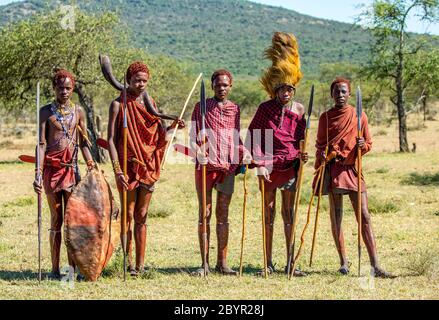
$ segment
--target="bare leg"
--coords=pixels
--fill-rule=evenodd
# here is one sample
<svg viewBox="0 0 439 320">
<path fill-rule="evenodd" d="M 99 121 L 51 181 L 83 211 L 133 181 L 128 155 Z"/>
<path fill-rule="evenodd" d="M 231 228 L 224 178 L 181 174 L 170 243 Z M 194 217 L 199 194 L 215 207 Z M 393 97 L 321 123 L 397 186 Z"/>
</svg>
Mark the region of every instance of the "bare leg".
<svg viewBox="0 0 439 320">
<path fill-rule="evenodd" d="M 274 270 L 274 267 L 272 259 L 272 249 L 274 225 L 276 210 L 276 189 L 272 191 L 265 191 L 265 226 L 266 240 L 267 262 L 267 266 L 273 270 Z"/>
<path fill-rule="evenodd" d="M 127 269 L 129 272 L 133 272 L 134 268 L 132 262 L 132 241 L 133 229 L 132 222 L 134 214 L 136 201 L 137 197 L 137 193 L 136 188 L 135 190 L 129 191 L 127 193 L 127 231 L 126 229 L 127 235 L 126 233 L 127 239 L 127 252 L 128 264 Z M 123 238 L 122 229 L 121 232 L 121 242 L 123 245 Z M 122 194 L 120 195 L 121 199 L 121 204 L 122 202 Z"/>
<path fill-rule="evenodd" d="M 343 211 L 343 196 L 340 194 L 335 194 L 331 192 L 329 194 L 330 211 L 331 227 L 333 237 L 336 245 L 337 251 L 339 255 L 340 263 L 341 267 L 339 271 L 344 274 L 347 274 L 349 271 L 349 266 L 346 254 L 344 235 L 342 227 Z"/>
<path fill-rule="evenodd" d="M 362 234 L 363 240 L 366 246 L 370 260 L 371 265 L 374 269 L 379 267 L 378 260 L 377 256 L 376 243 L 374 235 L 372 228 L 371 219 L 370 215 L 368 211 L 368 199 L 367 194 L 365 191 L 362 195 L 362 206 L 361 210 L 362 216 Z M 358 217 L 357 210 L 358 206 L 357 193 L 352 191 L 349 195 L 353 208 L 354 208 L 357 221 L 358 223 Z"/>
<path fill-rule="evenodd" d="M 46 194 L 49 207 L 51 215 L 51 225 L 49 238 L 51 254 L 52 270 L 51 276 L 54 278 L 60 278 L 60 254 L 61 242 L 62 238 L 61 231 L 63 220 L 63 209 L 62 200 L 63 196 L 61 191 L 57 193 L 50 193 Z"/>
<path fill-rule="evenodd" d="M 135 205 L 134 216 L 134 235 L 136 247 L 136 272 L 143 272 L 144 266 L 144 260 L 146 244 L 147 230 L 147 222 L 148 210 L 151 199 L 153 193 L 149 191 L 144 188 L 137 188 L 137 200 Z"/>
<path fill-rule="evenodd" d="M 63 196 L 63 217 L 65 212 L 67 204 L 67 203 L 72 193 L 70 192 L 64 191 L 62 192 Z M 68 262 L 71 267 L 72 267 L 74 271 L 76 267 L 76 263 L 75 263 L 73 258 L 70 253 L 71 252 L 67 252 L 68 258 Z"/>
<path fill-rule="evenodd" d="M 284 225 L 284 231 L 286 243 L 286 253 L 287 265 L 290 253 L 290 249 L 289 245 L 291 240 L 292 235 L 291 232 L 291 228 L 294 222 L 293 220 L 294 218 L 294 206 L 295 192 L 283 190 L 281 191 L 282 201 L 282 206 L 281 208 Z M 294 248 L 294 243 L 293 246 Z"/>
<path fill-rule="evenodd" d="M 223 193 L 218 191 L 217 193 L 216 212 L 216 216 L 217 222 L 216 229 L 218 245 L 217 265 L 216 267 L 217 271 L 227 275 L 237 275 L 237 272 L 231 269 L 227 264 L 227 251 L 228 247 L 229 227 L 228 218 L 229 210 L 229 206 L 231 201 L 232 195 L 227 195 Z"/>
<path fill-rule="evenodd" d="M 198 234 L 199 242 L 201 259 L 202 263 L 202 268 L 198 270 L 193 274 L 198 275 L 204 275 L 204 251 L 203 228 L 203 205 L 202 192 L 200 189 L 197 193 L 199 205 L 199 213 Z M 207 268 L 209 271 L 209 257 L 210 235 L 210 222 L 212 214 L 212 189 L 210 190 L 206 190 L 206 227 L 207 237 L 206 254 Z"/>
<path fill-rule="evenodd" d="M 371 265 L 374 270 L 375 277 L 388 278 L 395 278 L 396 276 L 382 269 L 379 265 L 377 254 L 376 242 L 374 234 L 372 227 L 371 218 L 370 214 L 368 210 L 368 199 L 367 192 L 362 192 L 362 206 L 361 210 L 362 218 L 362 234 L 363 240 L 367 249 Z M 355 211 L 356 218 L 358 223 L 358 219 L 357 208 L 358 206 L 357 193 L 352 191 L 349 195 L 352 204 Z"/>
</svg>

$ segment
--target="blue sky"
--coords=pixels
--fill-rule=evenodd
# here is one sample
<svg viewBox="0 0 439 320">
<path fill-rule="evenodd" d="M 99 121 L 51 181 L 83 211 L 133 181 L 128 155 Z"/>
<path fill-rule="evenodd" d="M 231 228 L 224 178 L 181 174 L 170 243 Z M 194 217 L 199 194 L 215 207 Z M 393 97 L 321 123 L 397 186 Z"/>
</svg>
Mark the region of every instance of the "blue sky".
<svg viewBox="0 0 439 320">
<path fill-rule="evenodd" d="M 351 23 L 354 21 L 355 16 L 359 14 L 362 10 L 357 7 L 361 4 L 371 4 L 374 0 L 251 0 L 251 1 L 275 6 L 279 6 L 297 11 L 298 12 L 317 17 Z M 408 25 L 409 32 L 410 31 L 422 33 L 426 31 L 430 33 L 439 35 L 439 24 L 429 25 L 422 24 L 413 19 Z M 15 2 L 10 0 L 0 0 L 0 6 L 8 3 Z"/>
</svg>

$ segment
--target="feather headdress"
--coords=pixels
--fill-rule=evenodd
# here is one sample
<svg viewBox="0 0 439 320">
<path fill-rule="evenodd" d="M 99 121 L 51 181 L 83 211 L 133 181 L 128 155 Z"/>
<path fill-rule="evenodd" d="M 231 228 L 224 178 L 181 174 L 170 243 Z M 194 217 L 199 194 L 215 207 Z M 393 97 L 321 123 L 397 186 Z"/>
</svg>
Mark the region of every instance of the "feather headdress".
<svg viewBox="0 0 439 320">
<path fill-rule="evenodd" d="M 266 70 L 260 81 L 269 95 L 273 99 L 275 98 L 277 89 L 284 85 L 288 85 L 296 88 L 296 86 L 300 81 L 302 79 L 303 75 L 300 69 L 300 60 L 298 44 L 294 35 L 289 33 L 277 32 L 273 35 L 272 42 L 272 46 L 266 49 L 265 52 L 264 57 L 272 61 L 272 66 Z"/>
</svg>

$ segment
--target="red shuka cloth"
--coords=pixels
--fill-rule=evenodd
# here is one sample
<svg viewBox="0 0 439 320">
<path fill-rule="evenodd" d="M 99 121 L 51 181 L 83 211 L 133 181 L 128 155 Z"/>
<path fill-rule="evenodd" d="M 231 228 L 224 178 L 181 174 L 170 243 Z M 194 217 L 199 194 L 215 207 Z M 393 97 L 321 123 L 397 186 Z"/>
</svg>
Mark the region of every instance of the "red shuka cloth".
<svg viewBox="0 0 439 320">
<path fill-rule="evenodd" d="M 227 175 L 235 172 L 239 165 L 242 159 L 244 148 L 240 135 L 240 109 L 238 105 L 231 101 L 227 101 L 222 107 L 214 98 L 209 98 L 206 102 L 205 126 L 207 133 L 206 137 L 209 160 L 207 167 L 207 171 L 219 171 L 223 172 Z M 202 120 L 200 103 L 197 103 L 193 111 L 191 118 L 192 124 L 190 135 L 191 141 L 196 141 L 199 146 L 201 145 L 199 134 L 202 128 Z M 199 168 L 198 162 L 196 162 L 196 167 Z"/>
<path fill-rule="evenodd" d="M 294 160 L 298 159 L 300 155 L 300 141 L 304 139 L 304 133 L 306 125 L 304 117 L 295 113 L 287 108 L 282 106 L 275 99 L 262 103 L 259 107 L 249 127 L 249 134 L 251 138 L 251 148 L 253 157 L 259 166 L 266 166 L 270 171 L 270 166 L 275 171 L 282 171 L 290 169 Z M 272 134 L 273 139 L 267 137 L 266 134 Z M 261 131 L 254 131 L 259 129 Z"/>
<path fill-rule="evenodd" d="M 217 170 L 215 171 L 206 171 L 206 190 L 209 191 L 213 189 L 215 185 L 223 183 L 226 176 L 229 176 L 225 173 Z M 197 192 L 201 193 L 202 191 L 202 170 L 197 170 L 196 168 L 195 173 L 195 183 Z"/>
<path fill-rule="evenodd" d="M 51 166 L 50 163 L 60 163 L 70 164 L 72 161 L 73 155 L 68 146 L 64 150 L 60 151 L 55 151 L 46 153 L 45 156 L 43 174 L 43 183 L 44 189 L 46 193 L 55 193 L 59 192 L 63 190 L 71 192 L 76 183 L 75 173 L 73 167 L 65 167 Z"/>
<path fill-rule="evenodd" d="M 320 155 L 324 153 L 326 148 L 327 143 L 329 143 L 329 154 L 334 150 L 337 154 L 336 161 L 329 164 L 330 181 L 329 190 L 336 188 L 352 191 L 358 191 L 358 171 L 356 167 L 357 152 L 356 141 L 358 136 L 357 119 L 356 111 L 354 107 L 348 105 L 342 108 L 335 107 L 324 113 L 320 117 L 319 121 L 316 145 L 317 150 L 316 154 L 318 160 Z M 363 111 L 361 121 L 361 132 L 366 144 L 366 148 L 362 152 L 363 155 L 370 151 L 372 147 L 372 139 L 369 131 L 367 116 Z M 363 191 L 367 190 L 362 176 L 363 181 L 362 186 Z M 316 169 L 320 166 L 320 162 L 317 160 L 315 164 Z"/>
<path fill-rule="evenodd" d="M 283 185 L 296 176 L 296 170 L 293 166 L 294 161 L 300 157 L 300 141 L 304 139 L 304 135 L 306 124 L 304 117 L 295 113 L 294 112 L 278 103 L 276 99 L 272 99 L 260 105 L 249 127 L 248 138 L 251 137 L 251 147 L 253 157 L 259 166 L 265 166 L 270 172 L 270 178 L 271 182 L 265 182 L 265 186 L 266 190 L 273 190 Z M 266 136 L 268 134 L 272 134 L 272 139 Z M 250 141 L 246 141 L 246 145 L 250 145 Z"/>
<path fill-rule="evenodd" d="M 129 192 L 137 187 L 141 184 L 152 185 L 159 180 L 160 174 L 161 161 L 164 155 L 166 144 L 165 136 L 166 132 L 161 123 L 161 119 L 149 114 L 144 106 L 131 97 L 127 95 L 127 121 L 128 125 L 127 158 L 127 171 L 129 187 Z M 121 167 L 123 169 L 123 116 L 124 110 L 122 94 L 120 100 L 120 108 L 116 123 L 116 137 L 115 142 Z M 132 161 L 133 157 L 147 166 L 142 165 Z M 152 102 L 155 108 L 155 101 Z"/>
</svg>

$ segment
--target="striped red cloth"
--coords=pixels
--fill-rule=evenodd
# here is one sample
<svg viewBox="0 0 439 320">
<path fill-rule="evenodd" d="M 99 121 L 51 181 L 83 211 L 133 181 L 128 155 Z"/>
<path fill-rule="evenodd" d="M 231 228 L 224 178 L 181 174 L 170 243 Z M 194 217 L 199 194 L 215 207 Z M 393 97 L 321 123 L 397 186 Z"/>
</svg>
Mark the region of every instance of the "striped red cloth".
<svg viewBox="0 0 439 320">
<path fill-rule="evenodd" d="M 221 171 L 227 174 L 234 172 L 238 167 L 242 159 L 244 148 L 240 134 L 240 109 L 238 105 L 231 101 L 227 101 L 224 103 L 219 103 L 213 97 L 206 100 L 207 111 L 206 109 L 205 123 L 207 142 L 206 148 L 209 158 L 209 163 L 207 166 L 207 171 Z M 200 147 L 202 139 L 200 132 L 202 128 L 202 120 L 200 103 L 197 103 L 192 114 L 192 119 L 190 136 L 191 142 L 196 142 Z M 196 166 L 200 167 L 197 161 Z"/>
<path fill-rule="evenodd" d="M 304 134 L 306 123 L 303 116 L 291 111 L 289 107 L 281 105 L 275 98 L 260 105 L 249 127 L 246 143 L 247 148 L 251 147 L 253 157 L 259 166 L 263 166 L 272 171 L 282 171 L 287 170 L 292 167 L 293 163 L 300 155 L 300 141 L 304 139 Z"/>
<path fill-rule="evenodd" d="M 166 145 L 166 139 L 165 141 L 166 132 L 161 123 L 160 119 L 148 113 L 145 106 L 136 101 L 134 98 L 127 95 L 127 110 L 128 138 L 127 151 L 128 163 L 129 191 L 138 187 L 140 183 L 148 185 L 153 185 L 160 177 L 160 166 Z M 123 162 L 123 97 L 121 94 L 120 101 L 120 108 L 116 123 L 116 135 L 115 142 L 121 166 Z M 147 166 L 143 166 L 138 163 L 132 161 L 133 157 Z M 155 101 L 152 102 L 155 108 Z"/>
</svg>

